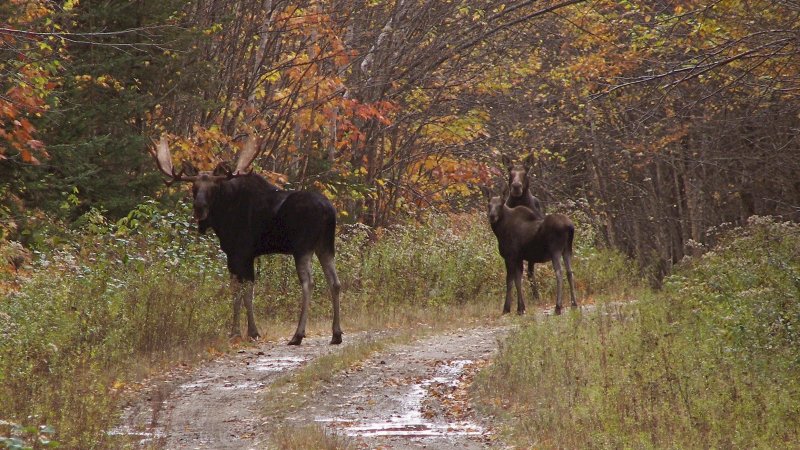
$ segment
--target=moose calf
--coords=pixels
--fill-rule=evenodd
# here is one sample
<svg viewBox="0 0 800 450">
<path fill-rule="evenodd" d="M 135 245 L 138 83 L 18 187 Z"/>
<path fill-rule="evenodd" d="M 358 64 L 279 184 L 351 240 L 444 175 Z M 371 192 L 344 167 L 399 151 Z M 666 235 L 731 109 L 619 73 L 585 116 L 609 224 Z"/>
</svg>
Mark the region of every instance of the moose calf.
<svg viewBox="0 0 800 450">
<path fill-rule="evenodd" d="M 555 313 L 560 315 L 562 308 L 562 278 L 561 257 L 564 262 L 570 287 L 571 307 L 577 307 L 571 263 L 574 225 L 569 218 L 561 214 L 546 215 L 542 220 L 535 212 L 526 207 L 507 207 L 504 196 L 492 196 L 490 191 L 484 187 L 484 193 L 488 198 L 488 216 L 491 227 L 498 241 L 499 251 L 505 262 L 506 270 L 506 295 L 503 313 L 510 313 L 512 297 L 512 283 L 517 290 L 517 313 L 522 314 L 526 311 L 521 286 L 523 260 L 531 264 L 552 261 L 557 283 Z"/>
<path fill-rule="evenodd" d="M 505 204 L 510 207 L 524 206 L 532 210 L 535 214 L 537 219 L 544 219 L 545 215 L 545 210 L 541 201 L 530 192 L 530 172 L 532 163 L 529 156 L 523 160 L 522 165 L 516 164 L 507 156 L 503 154 L 502 159 L 508 173 L 508 180 L 507 182 L 509 189 L 508 197 Z"/>
</svg>

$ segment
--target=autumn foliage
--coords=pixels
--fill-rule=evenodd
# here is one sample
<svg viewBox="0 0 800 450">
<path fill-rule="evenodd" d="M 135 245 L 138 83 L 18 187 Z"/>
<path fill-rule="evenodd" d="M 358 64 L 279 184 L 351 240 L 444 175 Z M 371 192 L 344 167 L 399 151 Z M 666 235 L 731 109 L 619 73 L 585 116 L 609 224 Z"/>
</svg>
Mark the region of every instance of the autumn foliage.
<svg viewBox="0 0 800 450">
<path fill-rule="evenodd" d="M 13 0 L 0 8 L 0 15 L 8 18 L 0 32 L 0 126 L 0 158 L 5 159 L 11 157 L 19 158 L 24 163 L 38 163 L 40 158 L 47 157 L 43 142 L 35 138 L 36 128 L 31 121 L 50 110 L 48 101 L 52 91 L 56 88 L 59 64 L 56 58 L 56 50 L 57 42 L 47 30 L 53 30 L 51 3 L 43 0 Z"/>
<path fill-rule="evenodd" d="M 751 214 L 777 214 L 797 218 L 796 150 L 798 57 L 793 18 L 798 8 L 788 3 L 707 2 L 515 1 L 462 0 L 454 2 L 308 0 L 167 2 L 162 5 L 85 1 L 59 5 L 39 0 L 15 0 L 2 6 L 0 77 L 0 158 L 26 163 L 48 160 L 40 170 L 8 163 L 0 166 L 8 182 L 5 198 L 56 210 L 63 192 L 78 191 L 79 214 L 100 206 L 120 218 L 146 194 L 176 194 L 160 187 L 146 148 L 152 139 L 166 133 L 179 157 L 204 168 L 234 158 L 246 135 L 256 133 L 263 139 L 255 168 L 283 187 L 317 189 L 333 200 L 345 220 L 381 225 L 424 216 L 429 209 L 457 211 L 478 205 L 475 185 L 495 183 L 501 154 L 535 157 L 534 193 L 551 205 L 567 202 L 584 205 L 603 241 L 647 262 L 658 279 L 688 252 L 687 242 L 707 242 L 707 228 L 723 222 L 742 223 Z"/>
</svg>

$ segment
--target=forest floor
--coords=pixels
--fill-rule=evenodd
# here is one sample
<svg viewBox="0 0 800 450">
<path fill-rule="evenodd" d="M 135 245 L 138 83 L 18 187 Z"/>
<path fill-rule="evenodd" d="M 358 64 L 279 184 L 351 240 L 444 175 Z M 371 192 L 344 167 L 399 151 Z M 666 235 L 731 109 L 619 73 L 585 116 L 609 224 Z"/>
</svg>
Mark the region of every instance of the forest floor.
<svg viewBox="0 0 800 450">
<path fill-rule="evenodd" d="M 283 342 L 258 342 L 190 370 L 176 370 L 147 383 L 132 399 L 124 410 L 121 425 L 110 433 L 134 437 L 138 446 L 146 448 L 193 449 L 198 448 L 235 449 L 266 448 L 277 427 L 301 430 L 313 425 L 345 440 L 350 448 L 418 448 L 455 449 L 492 447 L 495 434 L 490 418 L 479 416 L 469 403 L 467 390 L 477 372 L 489 362 L 513 326 L 511 321 L 502 320 L 438 332 L 430 331 L 387 345 L 317 386 L 313 391 L 299 394 L 310 398 L 277 414 L 265 405 L 266 393 L 276 381 L 299 372 L 323 356 L 340 354 L 360 342 L 392 337 L 392 331 L 350 333 L 340 346 L 328 345 L 328 336 L 306 338 L 301 346 L 288 346 Z"/>
</svg>

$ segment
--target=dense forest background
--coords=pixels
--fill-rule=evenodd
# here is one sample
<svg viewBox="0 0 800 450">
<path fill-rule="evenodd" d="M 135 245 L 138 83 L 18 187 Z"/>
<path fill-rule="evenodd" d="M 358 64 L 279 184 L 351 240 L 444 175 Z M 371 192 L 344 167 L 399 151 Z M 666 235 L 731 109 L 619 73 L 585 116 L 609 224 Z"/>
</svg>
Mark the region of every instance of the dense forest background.
<svg viewBox="0 0 800 450">
<path fill-rule="evenodd" d="M 532 189 L 551 211 L 567 206 L 584 211 L 599 229 L 598 239 L 637 258 L 656 281 L 677 261 L 711 243 L 713 227 L 743 223 L 750 215 L 773 215 L 800 221 L 800 162 L 797 137 L 800 121 L 800 4 L 792 1 L 654 1 L 310 0 L 80 1 L 10 0 L 0 5 L 0 239 L 36 249 L 44 226 L 79 224 L 92 210 L 119 219 L 149 196 L 169 203 L 186 191 L 163 186 L 147 151 L 153 137 L 168 134 L 175 156 L 206 167 L 233 156 L 250 132 L 263 137 L 256 169 L 284 187 L 317 189 L 334 200 L 344 221 L 379 226 L 422 217 L 429 210 L 459 211 L 479 204 L 477 184 L 492 184 L 501 175 L 500 156 L 533 157 L 535 178 Z"/>
</svg>

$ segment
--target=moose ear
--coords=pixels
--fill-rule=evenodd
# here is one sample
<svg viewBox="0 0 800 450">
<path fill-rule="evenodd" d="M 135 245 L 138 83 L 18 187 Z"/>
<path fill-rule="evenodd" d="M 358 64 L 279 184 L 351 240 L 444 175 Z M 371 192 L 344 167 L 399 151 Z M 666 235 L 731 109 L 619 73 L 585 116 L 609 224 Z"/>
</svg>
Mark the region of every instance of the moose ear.
<svg viewBox="0 0 800 450">
<path fill-rule="evenodd" d="M 487 187 L 484 185 L 480 185 L 480 189 L 485 198 L 487 199 L 491 198 L 491 190 Z"/>
<path fill-rule="evenodd" d="M 231 170 L 228 165 L 224 162 L 220 162 L 215 168 L 213 172 L 214 177 L 215 176 L 229 176 L 232 174 Z"/>
<path fill-rule="evenodd" d="M 195 176 L 198 174 L 198 170 L 189 162 L 187 161 L 183 161 L 182 164 L 182 172 L 188 176 Z"/>
<path fill-rule="evenodd" d="M 503 199 L 507 199 L 509 195 L 509 185 L 507 181 L 505 180 L 501 180 L 500 187 L 500 189 L 501 195 Z"/>
<path fill-rule="evenodd" d="M 506 154 L 502 155 L 502 161 L 505 166 L 507 170 L 511 170 L 513 166 L 513 162 Z"/>
<path fill-rule="evenodd" d="M 529 153 L 524 159 L 523 162 L 523 166 L 526 172 L 526 174 L 530 172 L 533 167 L 533 153 Z"/>
</svg>

